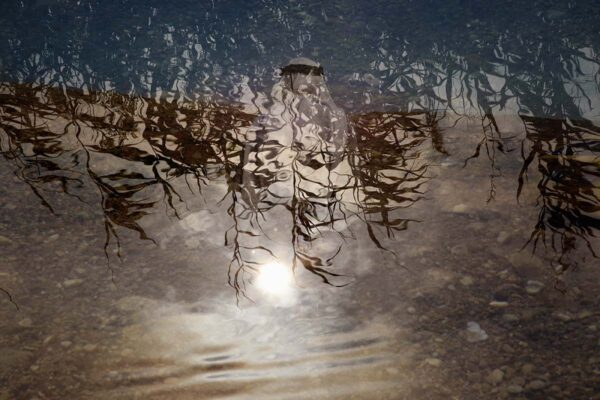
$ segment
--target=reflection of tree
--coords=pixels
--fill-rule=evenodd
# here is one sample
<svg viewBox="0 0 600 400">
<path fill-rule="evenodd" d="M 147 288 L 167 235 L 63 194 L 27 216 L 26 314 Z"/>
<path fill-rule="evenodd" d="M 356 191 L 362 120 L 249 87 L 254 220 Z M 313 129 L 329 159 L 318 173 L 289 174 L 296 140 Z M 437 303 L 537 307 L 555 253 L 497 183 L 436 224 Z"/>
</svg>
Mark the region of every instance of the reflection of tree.
<svg viewBox="0 0 600 400">
<path fill-rule="evenodd" d="M 362 192 L 363 213 L 371 238 L 380 246 L 376 238 L 371 224 L 383 227 L 386 231 L 388 236 L 392 237 L 394 232 L 406 229 L 409 220 L 403 218 L 397 219 L 393 216 L 395 210 L 408 207 L 421 198 L 425 176 L 428 166 L 420 158 L 420 144 L 427 139 L 437 140 L 436 120 L 427 113 L 411 113 L 407 114 L 389 113 L 371 113 L 354 118 L 354 125 L 358 140 L 352 169 L 357 181 L 357 186 Z"/>
<path fill-rule="evenodd" d="M 151 240 L 139 223 L 142 218 L 163 204 L 178 218 L 178 204 L 183 204 L 183 199 L 170 182 L 177 178 L 193 179 L 200 190 L 201 180 L 222 172 L 220 149 L 218 145 L 223 133 L 247 124 L 253 117 L 228 107 L 212 105 L 189 105 L 185 108 L 146 99 L 99 93 L 86 95 L 76 91 L 61 92 L 51 88 L 34 88 L 21 85 L 7 85 L 0 105 L 3 113 L 0 124 L 3 131 L 2 154 L 16 165 L 18 175 L 51 212 L 55 211 L 45 193 L 51 191 L 65 192 L 87 203 L 95 200 L 87 198 L 92 194 L 84 188 L 95 187 L 100 197 L 106 232 L 105 251 L 112 237 L 116 239 L 118 252 L 120 248 L 116 227 L 123 227 L 137 232 L 142 239 Z"/>
<path fill-rule="evenodd" d="M 286 207 L 294 222 L 295 248 L 316 247 L 320 234 L 350 216 L 362 219 L 373 241 L 382 248 L 378 228 L 390 235 L 406 227 L 407 219 L 397 217 L 397 211 L 418 198 L 426 167 L 418 163 L 418 147 L 425 134 L 436 150 L 446 152 L 437 122 L 446 113 L 480 120 L 482 136 L 471 157 L 487 156 L 490 167 L 490 201 L 496 194 L 495 178 L 501 174 L 498 158 L 511 148 L 500 120 L 501 113 L 522 114 L 532 149 L 525 159 L 519 182 L 536 159 L 544 179 L 540 183 L 540 221 L 532 236 L 532 243 L 544 242 L 548 231 L 561 243 L 555 245 L 562 255 L 582 236 L 587 243 L 597 228 L 593 212 L 598 203 L 593 162 L 582 161 L 581 154 L 592 157 L 598 150 L 591 133 L 598 129 L 582 121 L 600 96 L 597 16 L 593 2 L 511 1 L 509 14 L 502 5 L 457 0 L 409 2 L 378 0 L 347 6 L 347 2 L 285 2 L 265 1 L 188 3 L 175 1 L 176 5 L 128 0 L 113 2 L 63 0 L 55 4 L 14 2 L 4 8 L 1 27 L 0 76 L 3 82 L 37 82 L 57 89 L 32 90 L 26 86 L 4 85 L 2 92 L 2 154 L 15 163 L 18 175 L 48 209 L 56 213 L 48 192 L 63 192 L 91 204 L 88 186 L 95 187 L 104 211 L 107 244 L 121 226 L 148 238 L 139 221 L 162 205 L 176 218 L 186 206 L 183 194 L 174 185 L 181 177 L 190 188 L 199 191 L 209 179 L 225 178 L 232 203 L 228 213 L 236 222 L 228 243 L 240 243 L 260 232 L 260 216 L 274 207 Z M 246 142 L 243 131 L 255 118 L 232 107 L 216 106 L 205 99 L 238 99 L 250 93 L 256 110 L 261 94 L 244 91 L 244 85 L 260 89 L 272 86 L 272 71 L 290 54 L 315 54 L 326 68 L 333 96 L 363 115 L 353 118 L 357 141 L 347 149 L 348 181 L 341 187 L 327 187 L 324 193 L 311 192 L 298 184 L 289 204 L 264 188 L 273 182 L 269 176 L 252 177 L 243 169 Z M 317 261 L 306 257 L 296 262 L 324 274 L 330 254 Z M 234 266 L 253 265 L 237 244 L 232 271 L 246 271 Z M 307 165 L 295 163 L 289 179 L 306 182 Z M 114 163 L 114 170 L 97 170 L 97 166 Z M 349 191 L 356 205 L 346 208 Z M 394 110 L 390 113 L 368 113 L 363 110 Z M 131 96 L 105 94 L 113 89 Z"/>
<path fill-rule="evenodd" d="M 582 239 L 594 257 L 598 256 L 590 240 L 600 228 L 600 219 L 597 215 L 600 211 L 600 172 L 598 151 L 600 151 L 600 128 L 584 120 L 564 120 L 523 117 L 527 134 L 528 153 L 524 154 L 524 164 L 520 173 L 518 193 L 522 190 L 527 171 L 531 165 L 536 165 L 541 177 L 537 185 L 539 191 L 538 204 L 540 208 L 537 223 L 529 241 L 535 251 L 539 243 L 550 246 L 559 256 L 558 261 L 564 268 L 568 268 L 572 262 L 567 258 L 575 248 L 577 239 Z"/>
<path fill-rule="evenodd" d="M 282 230 L 289 229 L 290 242 L 284 252 L 291 253 L 294 268 L 300 266 L 333 285 L 331 278 L 338 276 L 331 268 L 345 240 L 354 237 L 348 226 L 354 220 L 362 220 L 374 245 L 384 248 L 378 236 L 382 230 L 389 236 L 406 229 L 409 221 L 401 212 L 420 198 L 427 168 L 420 159 L 420 145 L 432 135 L 436 119 L 425 113 L 373 113 L 352 117 L 356 138 L 341 152 L 332 154 L 288 147 L 266 141 L 258 130 L 250 141 L 245 135 L 256 117 L 232 107 L 214 104 L 163 102 L 143 98 L 95 92 L 87 94 L 74 90 L 63 92 L 54 88 L 4 84 L 0 107 L 2 115 L 0 119 L 2 155 L 14 163 L 17 174 L 52 213 L 60 213 L 48 192 L 66 193 L 89 205 L 99 203 L 102 209 L 106 233 L 105 252 L 113 238 L 120 253 L 118 229 L 123 228 L 137 233 L 141 239 L 153 240 L 141 224 L 146 216 L 159 213 L 162 206 L 177 219 L 181 214 L 181 207 L 189 207 L 181 190 L 183 181 L 191 194 L 200 194 L 210 181 L 225 179 L 231 204 L 228 211 L 234 223 L 225 240 L 234 247 L 229 282 L 239 291 L 243 291 L 244 275 L 271 257 L 278 257 L 280 251 L 269 242 L 272 233 L 262 228 L 267 220 L 280 218 L 272 213 L 283 212 L 290 223 L 280 223 Z M 287 170 L 277 163 L 278 154 L 291 151 L 296 156 Z M 274 163 L 272 169 L 251 170 L 248 166 L 250 158 Z M 334 235 L 340 240 L 335 247 L 321 251 Z"/>
<path fill-rule="evenodd" d="M 492 108 L 505 106 L 511 99 L 536 94 L 529 85 L 535 75 L 555 85 L 578 85 L 582 95 L 590 90 L 581 84 L 587 70 L 580 65 L 581 59 L 598 64 L 597 45 L 600 41 L 596 11 L 592 2 L 566 2 L 555 0 L 517 0 L 510 3 L 511 13 L 506 13 L 506 4 L 437 0 L 407 3 L 384 0 L 349 5 L 344 1 L 291 3 L 259 0 L 240 2 L 216 1 L 198 4 L 182 1 L 167 4 L 129 0 L 106 2 L 94 0 L 65 0 L 54 4 L 43 2 L 12 2 L 4 8 L 0 52 L 2 81 L 39 82 L 59 86 L 93 90 L 117 89 L 120 93 L 135 93 L 148 97 L 162 96 L 170 100 L 212 96 L 227 97 L 234 86 L 244 79 L 252 80 L 256 87 L 264 88 L 272 85 L 272 70 L 294 53 L 313 54 L 327 67 L 329 76 L 338 84 L 346 75 L 371 73 L 372 94 L 384 93 L 387 102 L 409 109 L 412 104 L 428 109 L 439 106 L 460 111 L 473 104 L 481 105 L 485 116 Z M 343 86 L 334 96 L 341 99 L 349 94 Z"/>
<path fill-rule="evenodd" d="M 77 155 L 73 148 L 62 144 L 60 138 L 66 132 L 52 133 L 47 127 L 47 118 L 53 118 L 57 113 L 55 109 L 36 98 L 35 93 L 19 86 L 14 87 L 4 85 L 2 93 L 2 116 L 0 123 L 8 141 L 2 144 L 2 154 L 16 164 L 18 168 L 17 176 L 31 188 L 33 192 L 53 214 L 54 210 L 39 191 L 43 188 L 49 191 L 58 190 L 70 195 L 77 196 L 76 190 L 81 184 L 80 175 L 76 168 L 77 162 Z"/>
<path fill-rule="evenodd" d="M 236 224 L 231 232 L 234 253 L 230 266 L 231 283 L 237 290 L 245 288 L 245 278 L 261 264 L 284 258 L 288 260 L 294 269 L 300 266 L 318 276 L 327 284 L 337 285 L 339 274 L 335 271 L 334 262 L 346 240 L 354 238 L 355 234 L 350 227 L 353 221 L 361 221 L 374 245 L 386 251 L 379 236 L 382 230 L 389 237 L 406 229 L 410 220 L 401 212 L 422 197 L 422 185 L 426 182 L 427 166 L 421 158 L 421 144 L 431 137 L 433 119 L 426 113 L 372 113 L 354 116 L 352 122 L 355 140 L 351 140 L 343 153 L 308 152 L 291 148 L 269 139 L 265 132 L 245 146 L 244 167 L 236 171 L 238 182 L 243 182 L 239 192 L 232 192 L 233 205 L 230 212 Z M 281 248 L 282 237 L 290 244 Z M 272 229 L 274 220 L 278 229 Z"/>
</svg>

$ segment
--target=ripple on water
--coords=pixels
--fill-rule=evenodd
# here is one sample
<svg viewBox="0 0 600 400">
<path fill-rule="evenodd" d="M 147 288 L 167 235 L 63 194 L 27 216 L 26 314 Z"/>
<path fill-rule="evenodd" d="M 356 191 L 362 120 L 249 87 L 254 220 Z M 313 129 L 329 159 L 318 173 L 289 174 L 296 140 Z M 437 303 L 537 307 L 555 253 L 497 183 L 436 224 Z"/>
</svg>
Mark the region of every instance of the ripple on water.
<svg viewBox="0 0 600 400">
<path fill-rule="evenodd" d="M 124 328 L 117 346 L 99 366 L 97 376 L 101 383 L 99 397 L 128 398 L 139 396 L 143 398 L 170 398 L 176 394 L 180 398 L 209 398 L 213 397 L 252 398 L 297 398 L 301 397 L 342 398 L 352 389 L 352 394 L 392 390 L 403 383 L 396 376 L 390 377 L 386 370 L 397 371 L 397 367 L 410 359 L 410 350 L 398 351 L 391 339 L 391 329 L 380 321 L 354 321 L 343 313 L 303 318 L 304 306 L 286 314 L 269 307 L 254 306 L 249 309 L 204 313 L 191 313 L 181 307 L 148 301 L 153 310 L 139 309 L 134 314 L 135 323 Z M 123 303 L 144 303 L 139 300 Z"/>
</svg>

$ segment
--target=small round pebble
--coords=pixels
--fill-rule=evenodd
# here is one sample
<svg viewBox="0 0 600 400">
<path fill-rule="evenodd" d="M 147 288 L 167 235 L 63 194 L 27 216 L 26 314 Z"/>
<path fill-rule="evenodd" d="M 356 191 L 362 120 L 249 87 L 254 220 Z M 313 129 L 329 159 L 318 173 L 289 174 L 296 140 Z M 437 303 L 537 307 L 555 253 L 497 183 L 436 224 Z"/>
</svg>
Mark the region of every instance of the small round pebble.
<svg viewBox="0 0 600 400">
<path fill-rule="evenodd" d="M 507 391 L 512 394 L 517 394 L 522 392 L 523 391 L 523 387 L 519 385 L 508 385 L 507 387 Z"/>
<path fill-rule="evenodd" d="M 33 321 L 29 318 L 25 318 L 18 322 L 19 326 L 28 328 L 33 326 Z"/>
<path fill-rule="evenodd" d="M 501 369 L 496 369 L 490 373 L 487 377 L 486 380 L 491 383 L 493 384 L 497 384 L 501 382 L 502 381 L 504 377 L 504 373 Z"/>
<path fill-rule="evenodd" d="M 545 382 L 541 380 L 533 380 L 528 384 L 526 385 L 526 389 L 535 391 L 536 390 L 540 390 L 547 386 L 546 382 Z"/>
<path fill-rule="evenodd" d="M 544 288 L 544 284 L 542 282 L 533 280 L 529 280 L 528 282 L 527 280 L 526 291 L 527 293 L 533 295 L 538 293 Z"/>
<path fill-rule="evenodd" d="M 428 358 L 424 361 L 429 365 L 434 367 L 438 367 L 440 366 L 442 362 L 440 359 L 436 358 Z"/>
</svg>

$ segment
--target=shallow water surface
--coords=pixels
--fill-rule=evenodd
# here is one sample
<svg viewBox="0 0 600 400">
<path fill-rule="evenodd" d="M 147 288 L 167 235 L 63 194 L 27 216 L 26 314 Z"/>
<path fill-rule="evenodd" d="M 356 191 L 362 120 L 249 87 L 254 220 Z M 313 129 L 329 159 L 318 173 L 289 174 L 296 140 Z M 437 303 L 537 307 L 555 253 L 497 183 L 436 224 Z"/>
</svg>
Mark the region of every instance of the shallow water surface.
<svg viewBox="0 0 600 400">
<path fill-rule="evenodd" d="M 200 5 L 182 1 L 169 6 L 151 2 L 42 1 L 10 5 L 3 16 L 0 54 L 0 399 L 297 399 L 600 399 L 600 285 L 598 278 L 600 239 L 600 154 L 598 12 L 593 2 L 513 2 L 509 5 L 459 1 L 427 2 L 215 2 Z M 294 57 L 309 57 L 322 65 L 323 73 L 307 59 L 295 59 L 293 69 L 281 69 Z"/>
</svg>

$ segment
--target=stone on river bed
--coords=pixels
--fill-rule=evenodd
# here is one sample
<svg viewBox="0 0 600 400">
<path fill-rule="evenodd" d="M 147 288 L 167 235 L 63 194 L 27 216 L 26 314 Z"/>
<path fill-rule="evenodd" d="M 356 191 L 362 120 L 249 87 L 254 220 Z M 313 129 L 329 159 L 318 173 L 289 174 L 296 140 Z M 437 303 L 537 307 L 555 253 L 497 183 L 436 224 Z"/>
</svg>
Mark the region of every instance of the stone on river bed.
<svg viewBox="0 0 600 400">
<path fill-rule="evenodd" d="M 19 326 L 28 328 L 33 326 L 33 321 L 29 318 L 25 318 L 21 320 L 20 319 L 19 324 L 18 322 Z"/>
<path fill-rule="evenodd" d="M 501 369 L 496 369 L 490 373 L 487 377 L 486 379 L 489 383 L 496 384 L 500 383 L 503 379 L 504 377 L 504 373 Z"/>
<path fill-rule="evenodd" d="M 72 279 L 66 280 L 63 282 L 63 286 L 67 288 L 70 287 L 76 286 L 81 284 L 84 281 L 81 279 L 79 279 L 75 278 L 77 279 Z"/>
<path fill-rule="evenodd" d="M 476 342 L 485 341 L 488 337 L 487 333 L 483 330 L 477 322 L 471 321 L 467 323 L 467 327 L 465 336 L 467 341 L 472 343 Z"/>
<path fill-rule="evenodd" d="M 528 280 L 527 283 L 526 288 L 526 292 L 529 294 L 536 294 L 540 292 L 544 288 L 544 284 L 541 282 L 533 280 Z"/>
<path fill-rule="evenodd" d="M 425 361 L 425 363 L 429 365 L 434 367 L 438 367 L 440 366 L 442 362 L 440 359 L 436 358 L 427 358 Z"/>
<path fill-rule="evenodd" d="M 525 388 L 528 390 L 533 390 L 531 391 L 540 390 L 546 387 L 547 385 L 547 383 L 541 380 L 534 380 L 527 384 Z"/>
<path fill-rule="evenodd" d="M 519 385 L 510 385 L 508 386 L 507 387 L 507 391 L 512 394 L 517 394 L 522 392 L 523 391 L 523 387 Z"/>
</svg>

